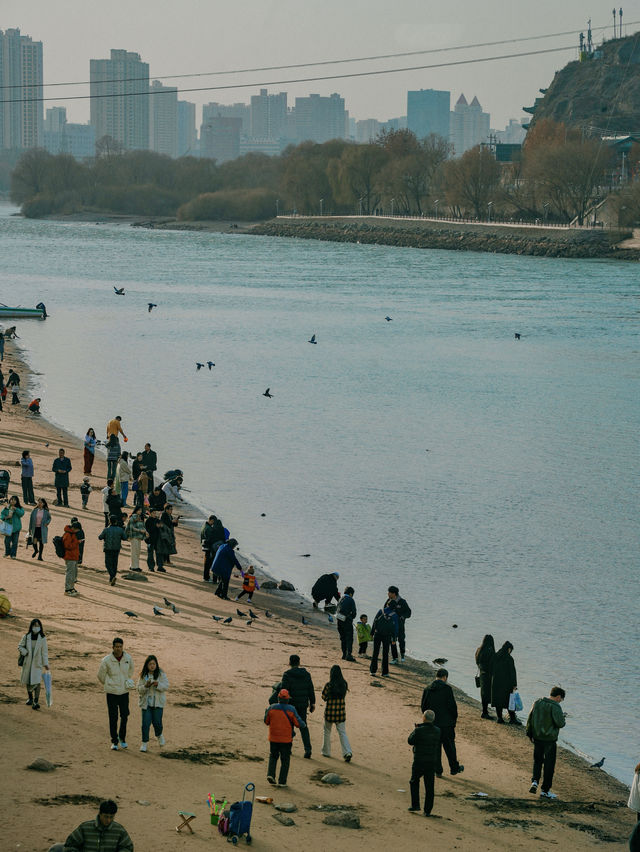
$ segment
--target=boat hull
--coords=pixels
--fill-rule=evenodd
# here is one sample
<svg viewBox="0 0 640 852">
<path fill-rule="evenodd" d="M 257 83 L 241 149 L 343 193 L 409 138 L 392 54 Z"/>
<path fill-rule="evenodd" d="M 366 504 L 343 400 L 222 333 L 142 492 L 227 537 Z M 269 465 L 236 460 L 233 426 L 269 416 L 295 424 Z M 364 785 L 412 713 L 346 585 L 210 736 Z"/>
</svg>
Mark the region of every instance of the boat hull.
<svg viewBox="0 0 640 852">
<path fill-rule="evenodd" d="M 0 307 L 0 322 L 5 318 L 9 319 L 12 318 L 29 318 L 44 319 L 45 317 L 43 310 L 34 308 L 33 309 L 25 308 Z"/>
</svg>

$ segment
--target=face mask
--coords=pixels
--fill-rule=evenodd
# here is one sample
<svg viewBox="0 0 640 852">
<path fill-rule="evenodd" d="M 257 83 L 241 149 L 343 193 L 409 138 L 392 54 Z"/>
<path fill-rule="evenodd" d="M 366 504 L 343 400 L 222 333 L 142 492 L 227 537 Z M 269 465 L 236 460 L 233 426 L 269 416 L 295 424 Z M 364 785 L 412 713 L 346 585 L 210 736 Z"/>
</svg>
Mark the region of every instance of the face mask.
<svg viewBox="0 0 640 852">
<path fill-rule="evenodd" d="M 34 625 L 32 629 L 32 631 L 35 635 L 36 634 L 40 633 L 41 628 L 39 626 L 35 625 Z"/>
</svg>

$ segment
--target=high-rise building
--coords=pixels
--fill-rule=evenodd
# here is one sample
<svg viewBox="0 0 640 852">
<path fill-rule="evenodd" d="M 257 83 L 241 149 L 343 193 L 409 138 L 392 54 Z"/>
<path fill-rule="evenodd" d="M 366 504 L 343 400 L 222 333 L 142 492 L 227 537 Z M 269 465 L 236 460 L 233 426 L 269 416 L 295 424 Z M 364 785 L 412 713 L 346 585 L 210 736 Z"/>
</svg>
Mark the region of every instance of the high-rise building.
<svg viewBox="0 0 640 852">
<path fill-rule="evenodd" d="M 247 135 L 250 133 L 250 106 L 243 103 L 237 103 L 230 105 L 221 104 L 214 102 L 203 105 L 202 112 L 202 124 L 206 124 L 211 118 L 219 117 L 240 118 L 242 123 L 241 126 L 241 133 Z"/>
<path fill-rule="evenodd" d="M 3 32 L 0 29 L 0 85 L 4 94 L 0 105 L 0 148 L 17 150 L 35 147 L 43 144 L 43 65 L 42 42 L 35 42 L 28 36 L 22 36 L 19 29 L 9 29 Z"/>
<path fill-rule="evenodd" d="M 346 116 L 344 99 L 336 92 L 327 97 L 323 97 L 317 94 L 312 94 L 307 97 L 296 98 L 295 105 L 296 138 L 299 143 L 310 140 L 320 143 L 334 139 L 345 138 L 347 130 Z"/>
<path fill-rule="evenodd" d="M 522 144 L 526 136 L 526 131 L 522 124 L 528 122 L 528 118 L 523 118 L 522 120 L 510 119 L 508 124 L 503 131 L 495 131 L 496 142 L 504 144 Z"/>
<path fill-rule="evenodd" d="M 381 123 L 375 119 L 364 119 L 356 122 L 356 134 L 355 138 L 357 143 L 365 144 L 369 143 L 376 139 L 380 132 L 381 128 Z"/>
<path fill-rule="evenodd" d="M 43 135 L 44 139 L 44 147 L 49 153 L 54 154 L 69 153 L 77 159 L 83 160 L 95 157 L 95 130 L 90 124 L 76 124 L 67 122 L 65 107 L 54 107 L 46 110 Z"/>
<path fill-rule="evenodd" d="M 269 95 L 267 89 L 261 89 L 259 95 L 251 96 L 250 113 L 250 126 L 248 135 L 256 139 L 271 140 L 278 140 L 286 136 L 287 108 L 287 92 Z"/>
<path fill-rule="evenodd" d="M 490 114 L 484 113 L 476 96 L 469 105 L 463 93 L 455 104 L 454 110 L 450 114 L 450 141 L 453 146 L 455 156 L 460 156 L 466 151 L 480 144 L 487 142 L 490 132 Z"/>
<path fill-rule="evenodd" d="M 177 104 L 178 110 L 177 157 L 189 156 L 197 156 L 197 134 L 195 120 L 195 104 L 187 101 L 178 100 Z"/>
<path fill-rule="evenodd" d="M 407 98 L 407 126 L 420 140 L 433 133 L 442 136 L 445 140 L 449 140 L 450 108 L 450 92 L 430 89 L 422 89 L 418 91 L 409 91 Z"/>
<path fill-rule="evenodd" d="M 110 59 L 90 60 L 90 123 L 94 127 L 96 140 L 100 140 L 103 136 L 110 136 L 118 142 L 126 149 L 149 149 L 149 67 L 147 63 L 142 62 L 139 54 L 122 50 L 111 49 Z"/>
<path fill-rule="evenodd" d="M 237 158 L 240 151 L 240 135 L 242 120 L 236 117 L 217 116 L 211 118 L 201 126 L 200 145 L 200 156 L 213 159 L 220 163 Z"/>
<path fill-rule="evenodd" d="M 177 157 L 178 137 L 178 108 L 177 87 L 165 87 L 160 81 L 154 80 L 150 88 L 149 107 L 150 111 L 149 128 L 149 147 L 156 152 L 173 158 Z"/>
</svg>

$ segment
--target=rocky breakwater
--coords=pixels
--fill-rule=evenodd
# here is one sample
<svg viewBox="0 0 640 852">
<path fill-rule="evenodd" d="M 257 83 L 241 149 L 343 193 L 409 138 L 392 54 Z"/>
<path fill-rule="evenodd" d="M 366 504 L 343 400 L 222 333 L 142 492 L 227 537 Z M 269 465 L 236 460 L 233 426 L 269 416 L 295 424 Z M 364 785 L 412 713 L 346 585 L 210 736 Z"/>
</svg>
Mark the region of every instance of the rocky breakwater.
<svg viewBox="0 0 640 852">
<path fill-rule="evenodd" d="M 486 224 L 441 222 L 421 220 L 392 220 L 373 217 L 360 219 L 346 218 L 311 218 L 297 217 L 293 219 L 279 218 L 254 226 L 249 233 L 262 235 L 419 248 L 486 252 L 551 257 L 576 258 L 609 258 L 631 260 L 640 260 L 640 251 L 616 248 L 617 244 L 629 236 L 628 232 L 615 230 L 589 229 L 566 229 L 505 227 Z"/>
</svg>

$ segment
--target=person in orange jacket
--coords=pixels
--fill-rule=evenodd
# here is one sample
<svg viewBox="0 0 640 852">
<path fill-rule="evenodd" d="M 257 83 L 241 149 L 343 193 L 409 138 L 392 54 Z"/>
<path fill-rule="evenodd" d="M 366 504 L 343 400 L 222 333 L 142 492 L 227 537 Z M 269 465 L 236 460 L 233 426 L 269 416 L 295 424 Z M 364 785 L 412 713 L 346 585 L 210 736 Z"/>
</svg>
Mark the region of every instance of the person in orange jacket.
<svg viewBox="0 0 640 852">
<path fill-rule="evenodd" d="M 64 558 L 66 567 L 65 582 L 65 594 L 69 596 L 77 596 L 78 592 L 75 588 L 75 583 L 77 579 L 77 567 L 80 555 L 80 547 L 79 540 L 77 536 L 78 525 L 73 522 L 64 527 L 64 533 L 62 537 L 62 541 L 64 548 Z"/>
<path fill-rule="evenodd" d="M 256 579 L 254 565 L 248 566 L 247 571 L 241 571 L 242 579 L 242 589 L 234 600 L 237 601 L 246 594 L 248 603 L 252 603 L 253 592 L 259 590 L 259 585 Z"/>
<path fill-rule="evenodd" d="M 111 435 L 115 435 L 117 439 L 118 434 L 122 434 L 124 441 L 127 443 L 128 439 L 123 430 L 121 424 L 122 417 L 119 415 L 108 422 L 106 430 L 107 437 L 107 441 Z"/>
<path fill-rule="evenodd" d="M 289 703 L 291 697 L 287 689 L 281 689 L 278 694 L 278 702 L 268 707 L 265 713 L 264 722 L 269 728 L 270 755 L 268 765 L 267 781 L 271 784 L 276 785 L 275 775 L 278 758 L 280 758 L 280 769 L 278 781 L 278 787 L 286 787 L 291 755 L 294 726 L 300 728 L 306 727 L 305 722 L 301 720 L 294 706 Z"/>
</svg>

